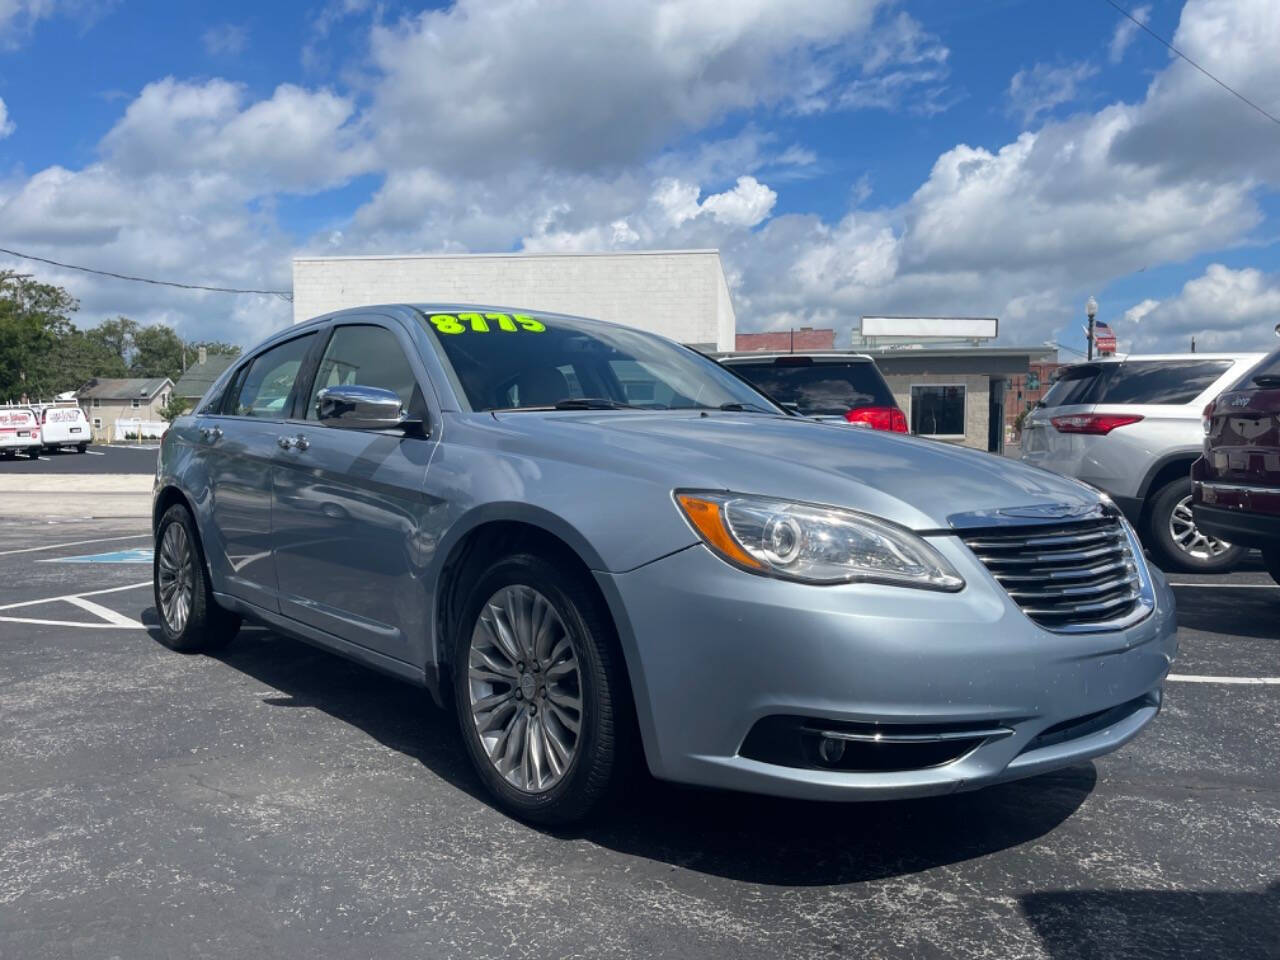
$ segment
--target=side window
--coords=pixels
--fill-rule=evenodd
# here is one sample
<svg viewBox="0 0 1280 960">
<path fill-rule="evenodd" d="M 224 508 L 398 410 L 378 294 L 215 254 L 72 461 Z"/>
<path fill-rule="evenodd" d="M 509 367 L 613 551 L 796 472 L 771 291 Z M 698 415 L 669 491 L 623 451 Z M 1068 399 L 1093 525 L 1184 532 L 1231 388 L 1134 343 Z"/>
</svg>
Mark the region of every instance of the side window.
<svg viewBox="0 0 1280 960">
<path fill-rule="evenodd" d="M 230 413 L 237 416 L 283 419 L 289 415 L 289 399 L 294 383 L 315 334 L 308 334 L 286 342 L 259 355 L 250 362 L 241 382 Z"/>
<path fill-rule="evenodd" d="M 398 340 L 389 329 L 373 325 L 349 325 L 336 328 L 320 362 L 305 414 L 307 419 L 316 419 L 316 399 L 320 390 L 328 387 L 354 385 L 387 389 L 397 394 L 406 409 L 418 412 L 421 398 L 416 379 Z"/>
<path fill-rule="evenodd" d="M 1186 404 L 1191 402 L 1231 367 L 1231 361 L 1227 360 L 1189 361 L 1139 361 L 1125 362 L 1111 379 L 1099 401 L 1106 404 Z"/>
</svg>

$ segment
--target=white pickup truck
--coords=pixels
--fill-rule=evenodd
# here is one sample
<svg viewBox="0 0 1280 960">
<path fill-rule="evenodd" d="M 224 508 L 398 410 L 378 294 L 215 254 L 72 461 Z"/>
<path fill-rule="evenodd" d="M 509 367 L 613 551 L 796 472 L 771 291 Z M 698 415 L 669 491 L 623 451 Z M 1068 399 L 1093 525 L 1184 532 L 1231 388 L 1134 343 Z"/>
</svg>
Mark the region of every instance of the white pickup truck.
<svg viewBox="0 0 1280 960">
<path fill-rule="evenodd" d="M 11 459 L 19 452 L 24 452 L 33 459 L 37 458 L 41 450 L 41 433 L 38 416 L 32 408 L 25 406 L 2 406 L 0 410 L 0 457 Z"/>
<path fill-rule="evenodd" d="M 45 450 L 52 452 L 57 448 L 74 447 L 79 453 L 84 453 L 92 439 L 92 432 L 88 421 L 79 405 L 74 403 L 56 403 L 35 405 L 34 408 L 39 418 L 41 430 L 41 442 Z"/>
</svg>

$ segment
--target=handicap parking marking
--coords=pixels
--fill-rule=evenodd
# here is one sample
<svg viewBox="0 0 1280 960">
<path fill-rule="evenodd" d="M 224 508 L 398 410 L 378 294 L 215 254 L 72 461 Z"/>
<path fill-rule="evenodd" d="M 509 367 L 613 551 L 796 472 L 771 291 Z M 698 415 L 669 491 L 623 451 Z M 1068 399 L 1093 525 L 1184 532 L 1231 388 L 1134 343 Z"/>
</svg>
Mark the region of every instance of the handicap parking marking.
<svg viewBox="0 0 1280 960">
<path fill-rule="evenodd" d="M 0 551 L 0 556 L 6 556 L 51 550 L 67 547 L 78 546 L 132 539 L 149 539 L 153 535 L 149 533 L 114 536 L 42 545 L 10 550 Z M 53 524 L 58 521 L 48 521 Z"/>
<path fill-rule="evenodd" d="M 140 547 L 130 549 L 113 551 L 104 553 L 42 559 L 37 562 L 46 563 L 93 563 L 116 564 L 151 564 L 153 560 L 153 549 L 149 547 Z"/>
<path fill-rule="evenodd" d="M 141 623 L 85 598 L 153 586 L 152 580 L 132 584 L 72 594 L 21 601 L 0 605 L 0 622 L 7 622 L 34 625 L 71 627 L 94 629 L 145 629 Z M 5 615 L 7 611 L 54 603 L 67 603 L 99 618 L 99 622 L 86 622 Z"/>
</svg>

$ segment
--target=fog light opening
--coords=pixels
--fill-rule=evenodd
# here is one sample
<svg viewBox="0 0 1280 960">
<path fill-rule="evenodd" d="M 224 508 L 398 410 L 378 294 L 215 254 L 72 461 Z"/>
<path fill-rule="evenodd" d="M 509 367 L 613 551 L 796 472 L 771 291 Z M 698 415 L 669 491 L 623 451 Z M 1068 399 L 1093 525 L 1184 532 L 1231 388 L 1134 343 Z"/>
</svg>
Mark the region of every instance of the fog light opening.
<svg viewBox="0 0 1280 960">
<path fill-rule="evenodd" d="M 845 752 L 845 741 L 824 736 L 820 742 L 818 750 L 821 760 L 826 763 L 834 765 L 840 762 Z"/>
</svg>

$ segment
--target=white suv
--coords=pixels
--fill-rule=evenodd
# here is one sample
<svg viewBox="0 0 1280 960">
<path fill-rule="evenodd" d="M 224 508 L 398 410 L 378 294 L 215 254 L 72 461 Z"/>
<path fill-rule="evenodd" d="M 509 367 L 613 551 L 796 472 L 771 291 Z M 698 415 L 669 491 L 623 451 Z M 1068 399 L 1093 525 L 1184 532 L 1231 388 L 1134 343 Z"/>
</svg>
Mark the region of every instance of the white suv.
<svg viewBox="0 0 1280 960">
<path fill-rule="evenodd" d="M 1262 359 L 1263 354 L 1198 354 L 1131 355 L 1119 360 L 1110 358 L 1065 367 L 1043 401 L 1026 417 L 1022 437 L 1022 461 L 1085 481 L 1109 494 L 1140 531 L 1145 546 L 1165 569 L 1215 573 L 1232 568 L 1246 550 L 1205 535 L 1195 527 L 1190 507 L 1192 491 L 1189 468 L 1201 452 L 1203 440 L 1201 417 L 1205 405 Z"/>
</svg>

